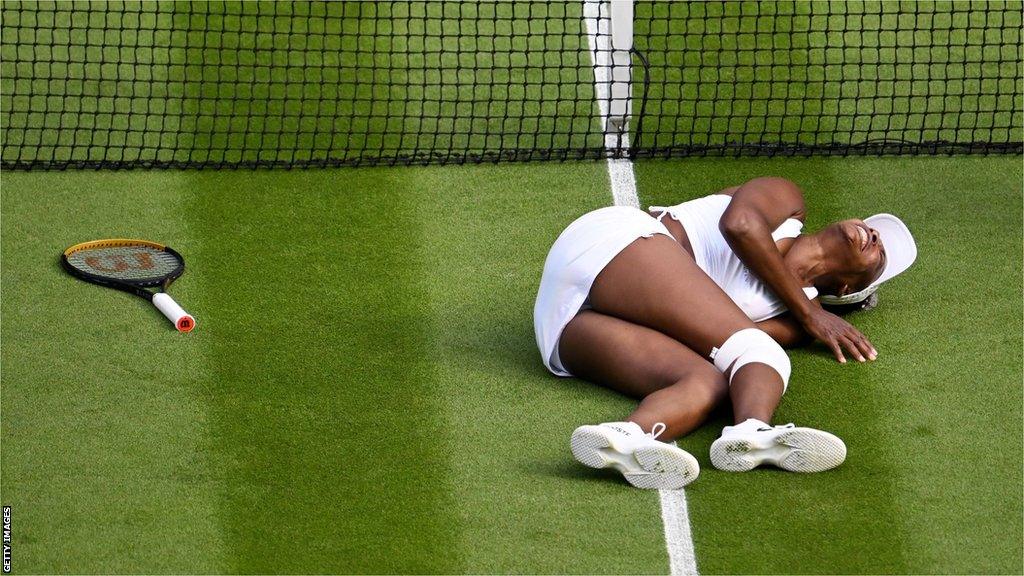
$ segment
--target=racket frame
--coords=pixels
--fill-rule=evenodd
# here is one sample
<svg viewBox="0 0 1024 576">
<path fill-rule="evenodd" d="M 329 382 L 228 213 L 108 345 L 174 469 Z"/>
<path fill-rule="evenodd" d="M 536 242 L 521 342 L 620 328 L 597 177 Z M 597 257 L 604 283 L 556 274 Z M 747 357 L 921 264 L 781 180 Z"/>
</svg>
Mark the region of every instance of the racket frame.
<svg viewBox="0 0 1024 576">
<path fill-rule="evenodd" d="M 85 281 L 135 294 L 152 302 L 154 293 L 144 288 L 156 287 L 163 293 L 171 283 L 184 273 L 184 259 L 177 251 L 165 245 L 150 241 L 134 239 L 108 239 L 80 243 L 70 247 L 63 252 L 61 259 L 62 266 L 69 274 Z M 70 263 L 69 256 L 79 251 L 98 248 L 108 248 L 138 246 L 139 245 L 148 246 L 168 253 L 176 258 L 178 262 L 178 266 L 168 274 L 157 277 L 126 281 L 118 280 L 90 273 L 76 267 Z"/>
<path fill-rule="evenodd" d="M 106 239 L 80 243 L 67 248 L 61 255 L 61 266 L 71 275 L 84 281 L 134 294 L 145 299 L 156 306 L 175 326 L 180 332 L 189 332 L 195 327 L 195 319 L 182 309 L 166 292 L 171 283 L 183 274 L 185 266 L 183 257 L 175 250 L 165 245 L 150 241 L 137 239 Z M 90 273 L 80 269 L 71 264 L 69 257 L 76 252 L 89 249 L 140 246 L 150 247 L 170 254 L 178 261 L 177 266 L 169 273 L 156 277 L 127 280 L 119 280 Z M 158 293 L 164 296 L 159 303 L 153 299 Z M 154 293 L 147 289 L 156 287 L 158 291 Z"/>
</svg>

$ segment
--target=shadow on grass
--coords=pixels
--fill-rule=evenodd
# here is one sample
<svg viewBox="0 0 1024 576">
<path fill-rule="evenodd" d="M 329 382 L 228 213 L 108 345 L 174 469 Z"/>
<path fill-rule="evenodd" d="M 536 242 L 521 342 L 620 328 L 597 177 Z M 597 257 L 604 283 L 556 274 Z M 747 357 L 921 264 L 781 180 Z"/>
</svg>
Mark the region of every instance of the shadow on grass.
<svg viewBox="0 0 1024 576">
<path fill-rule="evenodd" d="M 609 485 L 621 485 L 626 488 L 634 489 L 627 484 L 621 474 L 613 469 L 596 469 L 587 467 L 574 461 L 570 455 L 563 459 L 540 461 L 533 461 L 523 467 L 526 472 L 533 475 L 569 480 L 579 482 Z"/>
</svg>

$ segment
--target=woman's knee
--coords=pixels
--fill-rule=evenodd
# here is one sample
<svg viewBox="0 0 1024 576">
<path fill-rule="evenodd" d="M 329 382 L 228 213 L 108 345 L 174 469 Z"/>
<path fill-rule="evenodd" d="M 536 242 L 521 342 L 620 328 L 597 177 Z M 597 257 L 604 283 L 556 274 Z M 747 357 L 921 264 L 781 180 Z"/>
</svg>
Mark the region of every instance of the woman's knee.
<svg viewBox="0 0 1024 576">
<path fill-rule="evenodd" d="M 697 380 L 701 383 L 701 387 L 712 406 L 716 406 L 727 399 L 729 396 L 729 383 L 728 379 L 725 375 L 712 365 L 708 364 L 701 372 Z"/>
<path fill-rule="evenodd" d="M 743 366 L 753 363 L 759 363 L 767 365 L 777 373 L 782 381 L 784 391 L 788 383 L 791 371 L 791 365 L 790 360 L 784 349 L 766 333 L 759 329 L 751 328 L 735 332 L 718 347 L 712 351 L 711 357 L 717 369 L 727 374 L 730 383 Z"/>
</svg>

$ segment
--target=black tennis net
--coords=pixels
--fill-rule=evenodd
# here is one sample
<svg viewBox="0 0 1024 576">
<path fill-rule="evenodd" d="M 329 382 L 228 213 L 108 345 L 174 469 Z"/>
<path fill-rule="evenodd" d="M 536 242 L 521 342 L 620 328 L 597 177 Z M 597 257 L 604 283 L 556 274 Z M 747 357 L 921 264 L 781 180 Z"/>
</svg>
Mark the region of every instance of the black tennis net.
<svg viewBox="0 0 1024 576">
<path fill-rule="evenodd" d="M 7 0 L 0 5 L 0 114 L 4 169 L 175 167 L 285 167 L 447 163 L 729 154 L 1021 153 L 1021 1 L 857 2 L 635 2 L 631 81 L 623 95 L 593 63 L 610 59 L 609 3 L 522 1 L 509 2 L 111 2 Z M 631 99 L 628 131 L 606 138 L 600 99 Z"/>
<path fill-rule="evenodd" d="M 977 1 L 820 1 L 802 2 L 637 2 L 637 46 L 648 59 L 646 101 L 634 141 L 642 155 L 684 157 L 688 155 L 1022 153 L 1021 2 Z"/>
</svg>

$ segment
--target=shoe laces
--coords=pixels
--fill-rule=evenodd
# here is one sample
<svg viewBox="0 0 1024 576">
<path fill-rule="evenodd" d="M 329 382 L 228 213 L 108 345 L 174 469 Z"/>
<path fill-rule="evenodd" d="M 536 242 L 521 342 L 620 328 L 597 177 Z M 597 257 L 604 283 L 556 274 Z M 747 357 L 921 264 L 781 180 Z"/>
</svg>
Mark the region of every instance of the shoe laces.
<svg viewBox="0 0 1024 576">
<path fill-rule="evenodd" d="M 756 432 L 764 432 L 774 430 L 794 428 L 796 424 L 790 423 L 783 425 L 778 425 L 771 427 L 766 427 L 758 428 Z"/>
<path fill-rule="evenodd" d="M 658 422 L 652 426 L 651 432 L 648 435 L 652 440 L 656 439 L 668 428 L 663 422 Z"/>
</svg>

